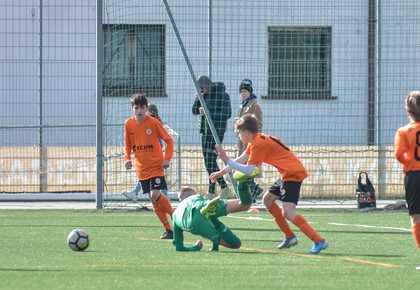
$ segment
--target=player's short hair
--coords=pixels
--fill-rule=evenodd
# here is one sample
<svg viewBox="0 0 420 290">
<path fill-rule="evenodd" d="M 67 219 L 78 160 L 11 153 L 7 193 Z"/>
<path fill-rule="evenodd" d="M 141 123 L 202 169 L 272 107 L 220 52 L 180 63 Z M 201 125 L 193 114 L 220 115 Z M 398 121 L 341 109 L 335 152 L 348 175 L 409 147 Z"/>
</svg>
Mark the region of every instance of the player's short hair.
<svg viewBox="0 0 420 290">
<path fill-rule="evenodd" d="M 145 95 L 141 93 L 136 93 L 132 95 L 131 100 L 131 106 L 134 107 L 136 105 L 140 107 L 143 106 L 148 106 L 148 101 Z"/>
<path fill-rule="evenodd" d="M 237 120 L 235 124 L 235 129 L 238 130 L 244 131 L 246 130 L 253 134 L 257 133 L 259 128 L 257 119 L 256 118 L 254 114 L 248 114 L 244 115 Z"/>
<path fill-rule="evenodd" d="M 197 193 L 193 188 L 189 187 L 183 187 L 180 191 L 178 195 L 179 200 L 181 201 L 190 196 L 193 195 L 197 194 Z"/>
<path fill-rule="evenodd" d="M 406 111 L 411 114 L 415 122 L 420 121 L 420 91 L 412 91 L 407 95 L 406 99 L 406 103 L 405 108 L 406 106 Z"/>
</svg>

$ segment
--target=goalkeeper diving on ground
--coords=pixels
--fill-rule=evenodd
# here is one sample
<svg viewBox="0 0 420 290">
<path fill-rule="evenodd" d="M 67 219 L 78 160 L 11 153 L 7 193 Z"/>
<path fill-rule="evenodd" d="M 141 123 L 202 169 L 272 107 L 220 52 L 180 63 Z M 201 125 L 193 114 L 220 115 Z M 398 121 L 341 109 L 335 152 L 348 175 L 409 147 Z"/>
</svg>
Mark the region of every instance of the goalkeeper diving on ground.
<svg viewBox="0 0 420 290">
<path fill-rule="evenodd" d="M 234 208 L 238 204 L 237 200 L 230 200 L 215 198 L 210 201 L 206 200 L 203 196 L 199 194 L 192 188 L 188 187 L 183 187 L 178 195 L 181 202 L 173 214 L 173 242 L 176 251 L 200 251 L 204 243 L 199 239 L 193 246 L 184 246 L 184 240 L 183 231 L 187 231 L 193 234 L 201 236 L 213 242 L 210 251 L 218 251 L 220 245 L 224 246 L 228 248 L 237 249 L 241 247 L 241 240 L 217 218 L 228 214 L 228 203 L 230 203 L 230 208 Z M 240 210 L 240 207 L 235 208 Z"/>
</svg>

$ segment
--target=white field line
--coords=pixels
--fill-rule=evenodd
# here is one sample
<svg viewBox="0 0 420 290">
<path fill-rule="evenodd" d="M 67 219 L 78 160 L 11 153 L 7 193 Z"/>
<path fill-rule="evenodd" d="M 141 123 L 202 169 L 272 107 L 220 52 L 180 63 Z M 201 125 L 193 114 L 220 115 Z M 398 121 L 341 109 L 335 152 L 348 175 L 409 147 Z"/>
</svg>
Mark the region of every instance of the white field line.
<svg viewBox="0 0 420 290">
<path fill-rule="evenodd" d="M 369 228 L 382 229 L 387 229 L 403 231 L 409 232 L 413 231 L 411 229 L 405 228 L 394 227 L 380 226 L 364 225 L 360 224 L 353 224 L 335 223 L 327 223 L 330 225 L 342 226 L 357 227 Z"/>
<path fill-rule="evenodd" d="M 335 223 L 328 223 L 326 224 L 338 226 L 355 227 L 370 228 L 381 229 L 396 230 L 400 231 L 411 232 L 412 230 L 408 228 L 391 227 L 385 226 L 375 226 L 371 225 L 355 224 Z M 231 218 L 240 219 L 252 220 L 263 221 L 273 221 L 273 219 L 266 219 L 258 217 L 250 217 L 252 216 L 246 217 L 241 217 L 229 215 L 227 217 Z M 313 224 L 313 221 L 308 223 Z"/>
<path fill-rule="evenodd" d="M 274 219 L 266 219 L 258 217 L 250 217 L 252 216 L 246 217 L 241 217 L 237 216 L 227 215 L 227 217 L 237 219 L 253 220 L 262 221 L 274 221 Z"/>
</svg>

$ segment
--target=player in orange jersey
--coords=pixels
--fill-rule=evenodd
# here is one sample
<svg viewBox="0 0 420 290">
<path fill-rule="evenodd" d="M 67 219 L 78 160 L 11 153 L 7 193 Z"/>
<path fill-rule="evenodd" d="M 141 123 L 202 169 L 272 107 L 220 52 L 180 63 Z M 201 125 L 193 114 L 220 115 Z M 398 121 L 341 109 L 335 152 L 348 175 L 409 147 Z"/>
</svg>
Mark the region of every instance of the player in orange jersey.
<svg viewBox="0 0 420 290">
<path fill-rule="evenodd" d="M 260 164 L 265 163 L 275 167 L 279 171 L 283 184 L 279 182 L 275 182 L 263 196 L 264 205 L 274 218 L 277 224 L 284 234 L 284 241 L 277 247 L 280 249 L 289 248 L 296 245 L 298 241 L 294 233 L 288 224 L 287 219 L 295 225 L 309 238 L 314 242 L 313 246 L 309 252 L 311 254 L 317 254 L 328 247 L 328 242 L 315 231 L 309 224 L 303 216 L 297 213 L 296 208 L 299 198 L 300 190 L 302 182 L 308 175 L 302 163 L 290 149 L 276 137 L 258 133 L 258 123 L 255 117 L 251 113 L 243 116 L 235 123 L 235 127 L 242 142 L 247 145 L 246 150 L 243 154 L 234 160 L 229 159 L 224 150 L 221 146 L 217 146 L 216 149 L 220 157 L 227 165 L 225 168 L 211 175 L 211 179 L 214 180 L 225 174 L 230 170 L 235 169 L 247 175 L 251 175 L 255 167 Z M 283 203 L 283 212 L 276 202 L 279 198 Z"/>
<path fill-rule="evenodd" d="M 132 168 L 131 154 L 134 153 L 134 158 L 137 176 L 142 185 L 143 192 L 148 195 L 153 205 L 154 211 L 165 228 L 165 232 L 160 239 L 173 239 L 173 233 L 171 225 L 168 221 L 167 215 L 172 217 L 173 209 L 168 198 L 163 194 L 161 194 L 161 190 L 166 190 L 167 186 L 164 175 L 164 169 L 168 167 L 173 153 L 173 140 L 164 128 L 160 121 L 152 117 L 147 114 L 148 106 L 148 99 L 142 94 L 134 94 L 131 99 L 131 104 L 133 116 L 127 119 L 125 123 L 125 168 L 128 170 Z M 166 148 L 165 155 L 163 155 L 162 148 L 158 140 L 161 139 L 166 143 Z"/>
<path fill-rule="evenodd" d="M 399 162 L 403 164 L 403 171 L 405 175 L 404 179 L 405 193 L 405 198 L 407 203 L 412 225 L 412 233 L 417 246 L 420 250 L 420 91 L 413 91 L 406 97 L 405 106 L 410 123 L 398 129 L 395 136 L 395 156 Z M 420 270 L 420 265 L 415 269 Z"/>
<path fill-rule="evenodd" d="M 135 188 L 131 191 L 123 192 L 123 195 L 128 199 L 134 201 L 132 202 L 137 202 L 139 197 L 138 196 L 140 192 L 142 186 L 140 181 L 138 179 Z M 163 124 L 163 123 L 160 116 L 159 117 L 158 109 L 156 105 L 157 104 L 149 103 L 148 106 L 147 114 L 157 119 Z M 159 139 L 159 142 L 163 150 L 165 143 L 161 140 Z M 161 190 L 162 193 L 166 195 L 168 194 L 168 190 Z"/>
</svg>

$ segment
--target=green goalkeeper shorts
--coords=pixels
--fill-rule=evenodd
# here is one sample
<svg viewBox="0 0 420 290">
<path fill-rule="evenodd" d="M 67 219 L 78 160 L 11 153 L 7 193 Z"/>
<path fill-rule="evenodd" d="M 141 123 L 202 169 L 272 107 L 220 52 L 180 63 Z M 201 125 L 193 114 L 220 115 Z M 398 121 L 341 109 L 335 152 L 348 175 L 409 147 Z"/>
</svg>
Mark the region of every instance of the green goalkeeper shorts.
<svg viewBox="0 0 420 290">
<path fill-rule="evenodd" d="M 198 209 L 195 209 L 193 212 L 192 222 L 192 226 L 190 231 L 192 234 L 199 235 L 214 242 L 218 243 L 219 235 L 218 231 L 216 230 L 214 226 L 210 221 L 210 220 L 206 218 L 202 215 Z"/>
</svg>

